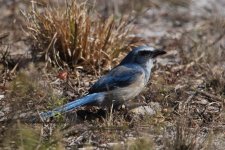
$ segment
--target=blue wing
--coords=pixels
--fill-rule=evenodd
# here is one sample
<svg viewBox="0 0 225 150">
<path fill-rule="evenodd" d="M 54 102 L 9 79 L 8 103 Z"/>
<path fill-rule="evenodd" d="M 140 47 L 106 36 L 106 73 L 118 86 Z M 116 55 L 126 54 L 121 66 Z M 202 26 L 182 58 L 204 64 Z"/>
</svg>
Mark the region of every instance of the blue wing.
<svg viewBox="0 0 225 150">
<path fill-rule="evenodd" d="M 106 75 L 102 77 L 89 89 L 89 93 L 95 93 L 107 91 L 113 90 L 119 87 L 124 87 L 128 86 L 134 82 L 139 77 L 144 73 L 144 71 L 140 66 L 136 65 L 131 65 L 131 64 L 129 65 L 122 65 L 118 66 L 113 69 Z"/>
</svg>

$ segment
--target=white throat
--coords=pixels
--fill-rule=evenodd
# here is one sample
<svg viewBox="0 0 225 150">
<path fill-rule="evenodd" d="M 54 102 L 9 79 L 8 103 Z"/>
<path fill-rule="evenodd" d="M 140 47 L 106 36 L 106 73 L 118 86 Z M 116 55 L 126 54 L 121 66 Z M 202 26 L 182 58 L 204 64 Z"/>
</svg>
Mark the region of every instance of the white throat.
<svg viewBox="0 0 225 150">
<path fill-rule="evenodd" d="M 143 67 L 146 73 L 146 74 L 145 78 L 146 82 L 147 83 L 150 77 L 152 68 L 154 67 L 154 60 L 152 59 L 148 59 L 150 60 L 146 62 Z"/>
</svg>

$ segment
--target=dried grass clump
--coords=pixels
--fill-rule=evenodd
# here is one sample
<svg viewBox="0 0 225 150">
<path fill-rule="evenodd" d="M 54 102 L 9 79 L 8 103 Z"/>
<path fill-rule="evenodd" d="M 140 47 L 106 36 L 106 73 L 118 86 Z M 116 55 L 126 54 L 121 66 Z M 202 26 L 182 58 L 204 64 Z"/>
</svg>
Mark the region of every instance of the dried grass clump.
<svg viewBox="0 0 225 150">
<path fill-rule="evenodd" d="M 118 21 L 112 16 L 103 21 L 99 16 L 93 9 L 89 9 L 86 3 L 79 3 L 75 1 L 74 2 L 68 3 L 63 6 L 62 5 L 55 7 L 48 5 L 46 7 L 38 9 L 34 4 L 33 6 L 33 10 L 26 14 L 27 22 L 27 26 L 28 32 L 34 40 L 36 48 L 33 51 L 33 56 L 37 56 L 40 55 L 50 62 L 58 66 L 65 67 L 65 66 L 74 67 L 79 64 L 80 65 L 86 66 L 94 68 L 102 66 L 110 66 L 113 60 L 118 57 L 119 54 L 124 47 L 127 35 L 131 28 L 126 22 L 125 19 L 121 19 Z"/>
<path fill-rule="evenodd" d="M 188 119 L 184 118 L 179 118 L 176 120 L 176 124 L 174 129 L 170 128 L 167 129 L 167 132 L 173 132 L 171 133 L 175 134 L 169 137 L 166 132 L 165 136 L 164 134 L 164 146 L 166 150 L 188 150 L 205 149 L 207 145 L 210 145 L 210 141 L 209 136 L 211 136 L 207 133 L 202 132 L 199 128 L 190 128 L 188 125 Z M 185 117 L 187 117 L 186 115 Z"/>
</svg>

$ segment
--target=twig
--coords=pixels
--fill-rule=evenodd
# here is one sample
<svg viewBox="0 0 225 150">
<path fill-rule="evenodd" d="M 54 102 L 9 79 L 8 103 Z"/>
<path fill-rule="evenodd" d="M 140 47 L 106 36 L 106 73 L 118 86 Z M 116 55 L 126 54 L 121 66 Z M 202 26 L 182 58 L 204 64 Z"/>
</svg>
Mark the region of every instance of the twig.
<svg viewBox="0 0 225 150">
<path fill-rule="evenodd" d="M 0 41 L 10 35 L 9 34 L 7 31 L 6 33 L 4 33 L 0 34 Z"/>
<path fill-rule="evenodd" d="M 217 101 L 225 103 L 225 99 L 219 97 L 215 95 L 208 93 L 208 92 L 195 89 L 196 92 L 205 96 L 211 98 L 212 101 L 215 102 L 219 102 Z"/>
<path fill-rule="evenodd" d="M 13 68 L 10 72 L 11 74 L 15 72 L 15 71 L 18 67 L 20 62 L 20 60 Z"/>
<path fill-rule="evenodd" d="M 213 42 L 208 45 L 208 47 L 211 47 L 220 41 L 225 35 L 225 30 L 221 35 L 216 38 Z"/>
<path fill-rule="evenodd" d="M 187 99 L 188 100 L 184 101 L 181 105 L 181 108 L 179 108 L 181 111 L 183 111 L 181 110 L 185 111 L 186 105 L 191 102 L 194 97 L 196 96 L 197 92 L 196 91 L 190 95 Z"/>
</svg>

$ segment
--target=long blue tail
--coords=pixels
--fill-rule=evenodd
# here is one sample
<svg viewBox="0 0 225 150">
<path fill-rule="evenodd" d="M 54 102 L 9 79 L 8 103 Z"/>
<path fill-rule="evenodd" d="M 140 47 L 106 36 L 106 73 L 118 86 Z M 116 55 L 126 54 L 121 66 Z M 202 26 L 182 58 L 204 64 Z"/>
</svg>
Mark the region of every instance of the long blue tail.
<svg viewBox="0 0 225 150">
<path fill-rule="evenodd" d="M 54 109 L 52 111 L 44 112 L 40 113 L 40 117 L 44 120 L 48 119 L 47 118 L 55 116 L 56 114 L 68 112 L 73 110 L 81 106 L 87 105 L 95 102 L 102 101 L 104 100 L 104 94 L 102 93 L 92 93 L 94 94 L 90 94 L 74 101 L 68 103 L 64 105 Z"/>
</svg>

